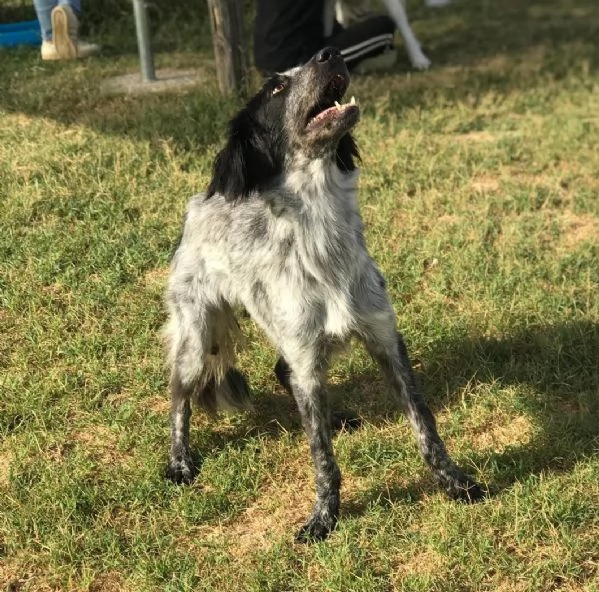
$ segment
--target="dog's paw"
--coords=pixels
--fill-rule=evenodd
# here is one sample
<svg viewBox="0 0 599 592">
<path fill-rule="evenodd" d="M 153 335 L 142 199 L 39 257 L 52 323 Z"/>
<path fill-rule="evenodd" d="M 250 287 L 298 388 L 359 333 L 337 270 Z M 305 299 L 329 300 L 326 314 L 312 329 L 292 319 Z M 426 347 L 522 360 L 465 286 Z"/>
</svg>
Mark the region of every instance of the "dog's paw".
<svg viewBox="0 0 599 592">
<path fill-rule="evenodd" d="M 295 540 L 300 543 L 305 543 L 316 542 L 325 540 L 334 529 L 338 518 L 330 516 L 326 517 L 321 514 L 314 514 L 306 524 L 301 527 L 296 536 Z"/>
<path fill-rule="evenodd" d="M 165 470 L 165 477 L 169 480 L 176 484 L 183 484 L 188 485 L 192 483 L 197 473 L 197 470 L 190 458 L 178 458 L 176 459 L 171 459 Z"/>
<path fill-rule="evenodd" d="M 420 51 L 411 55 L 410 56 L 410 60 L 414 68 L 418 70 L 427 70 L 431 65 L 431 61 Z"/>
<path fill-rule="evenodd" d="M 451 499 L 467 503 L 475 503 L 481 501 L 487 496 L 487 492 L 476 482 L 465 476 L 463 479 L 454 481 L 446 486 L 446 493 Z"/>
</svg>

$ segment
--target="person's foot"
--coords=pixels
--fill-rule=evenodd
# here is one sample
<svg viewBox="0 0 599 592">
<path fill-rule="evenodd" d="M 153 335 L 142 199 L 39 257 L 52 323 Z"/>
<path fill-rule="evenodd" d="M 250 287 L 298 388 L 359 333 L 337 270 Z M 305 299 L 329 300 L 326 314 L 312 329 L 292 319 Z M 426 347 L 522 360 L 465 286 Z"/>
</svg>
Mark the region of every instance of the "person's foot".
<svg viewBox="0 0 599 592">
<path fill-rule="evenodd" d="M 71 59 L 62 57 L 58 52 L 54 43 L 49 41 L 43 41 L 41 49 L 41 54 L 42 60 L 52 60 Z M 81 58 L 96 54 L 100 49 L 100 45 L 89 43 L 79 40 L 77 44 L 77 57 Z"/>
<path fill-rule="evenodd" d="M 75 59 L 77 56 L 77 47 L 79 24 L 78 19 L 71 7 L 67 5 L 58 5 L 53 9 L 51 14 L 52 30 L 52 40 L 59 58 L 57 59 Z"/>
<path fill-rule="evenodd" d="M 100 46 L 82 41 L 78 39 L 79 22 L 76 15 L 70 6 L 66 5 L 58 5 L 53 10 L 51 14 L 52 28 L 52 42 L 46 41 L 42 43 L 41 55 L 43 60 L 59 60 L 74 59 L 78 57 L 86 57 L 95 54 L 100 50 Z"/>
<path fill-rule="evenodd" d="M 80 39 L 79 39 L 77 43 L 77 57 L 82 58 L 90 56 L 96 54 L 100 51 L 101 47 L 100 45 L 93 43 L 86 42 Z"/>
</svg>

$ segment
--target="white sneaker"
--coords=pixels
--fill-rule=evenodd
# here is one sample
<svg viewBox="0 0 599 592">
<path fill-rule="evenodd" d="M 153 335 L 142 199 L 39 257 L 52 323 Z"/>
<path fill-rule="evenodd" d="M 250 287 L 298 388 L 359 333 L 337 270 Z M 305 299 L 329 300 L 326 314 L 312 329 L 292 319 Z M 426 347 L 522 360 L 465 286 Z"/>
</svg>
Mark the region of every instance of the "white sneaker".
<svg viewBox="0 0 599 592">
<path fill-rule="evenodd" d="M 53 9 L 51 14 L 52 32 L 52 40 L 56 49 L 59 59 L 73 59 L 77 57 L 77 45 L 79 25 L 78 19 L 69 5 L 58 5 Z"/>
<path fill-rule="evenodd" d="M 59 54 L 54 43 L 50 41 L 43 41 L 41 48 L 41 56 L 42 60 L 57 60 L 68 59 L 70 58 L 65 58 Z M 77 53 L 76 57 L 83 58 L 98 53 L 101 48 L 99 45 L 79 40 L 77 44 Z"/>
<path fill-rule="evenodd" d="M 74 59 L 78 57 L 86 57 L 97 53 L 100 49 L 99 45 L 88 43 L 78 39 L 79 22 L 77 17 L 70 6 L 66 5 L 58 5 L 53 9 L 51 14 L 52 30 L 52 42 L 45 41 L 42 43 L 41 54 L 43 60 L 57 60 Z"/>
<path fill-rule="evenodd" d="M 101 47 L 100 45 L 93 43 L 86 42 L 82 40 L 78 40 L 77 45 L 77 57 L 82 58 L 90 56 L 96 54 L 100 51 Z"/>
</svg>

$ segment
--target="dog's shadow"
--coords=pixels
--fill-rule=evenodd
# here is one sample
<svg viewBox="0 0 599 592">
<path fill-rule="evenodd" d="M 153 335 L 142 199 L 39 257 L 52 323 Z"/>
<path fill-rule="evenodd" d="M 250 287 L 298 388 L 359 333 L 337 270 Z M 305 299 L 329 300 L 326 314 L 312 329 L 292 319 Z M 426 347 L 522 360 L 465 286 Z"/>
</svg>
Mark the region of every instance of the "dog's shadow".
<svg viewBox="0 0 599 592">
<path fill-rule="evenodd" d="M 464 389 L 475 379 L 477 384 L 517 390 L 515 415 L 526 415 L 536 427 L 535 434 L 527 443 L 508 446 L 499 452 L 485 451 L 466 454 L 473 464 L 483 468 L 484 478 L 493 493 L 499 494 L 514 483 L 542 473 L 568 471 L 584 456 L 596 451 L 599 446 L 599 326 L 586 320 L 537 328 L 526 329 L 501 338 L 463 336 L 440 340 L 431 345 L 416 364 L 418 377 L 429 405 L 436 411 L 463 403 Z M 247 416 L 225 435 L 215 432 L 209 437 L 212 455 L 224 446 L 245 447 L 254 435 L 275 439 L 285 432 L 301 434 L 302 428 L 294 399 L 278 386 L 270 392 L 265 389 L 255 393 L 255 412 Z M 366 423 L 376 426 L 399 420 L 401 413 L 395 406 L 384 380 L 373 363 L 367 370 L 329 387 L 334 409 L 351 409 Z M 423 492 L 433 488 L 432 480 L 424 476 L 405 487 L 381 486 L 361 492 L 358 500 L 350 499 L 343 512 L 347 515 L 359 515 L 372 503 L 390 503 L 399 499 L 409 502 L 420 499 Z M 196 451 L 196 461 L 200 465 L 204 457 L 202 451 Z"/>
<path fill-rule="evenodd" d="M 454 403 L 473 378 L 477 384 L 493 384 L 495 388 L 516 390 L 514 415 L 526 415 L 536 428 L 533 436 L 527 443 L 507 447 L 501 452 L 482 456 L 476 454 L 472 459 L 477 466 L 484 466 L 500 489 L 514 482 L 545 471 L 558 472 L 570 470 L 580 458 L 597 450 L 599 441 L 599 326 L 594 322 L 579 320 L 537 328 L 525 328 L 505 337 L 455 338 L 436 343 L 431 349 L 426 374 L 426 389 L 430 394 L 433 389 L 445 386 L 450 399 L 438 401 L 446 405 Z"/>
</svg>

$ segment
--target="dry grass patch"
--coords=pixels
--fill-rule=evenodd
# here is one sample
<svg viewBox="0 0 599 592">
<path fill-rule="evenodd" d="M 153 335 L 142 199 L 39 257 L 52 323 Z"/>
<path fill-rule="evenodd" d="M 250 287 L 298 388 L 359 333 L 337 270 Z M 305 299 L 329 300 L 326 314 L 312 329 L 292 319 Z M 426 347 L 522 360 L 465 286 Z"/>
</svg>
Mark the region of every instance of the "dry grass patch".
<svg viewBox="0 0 599 592">
<path fill-rule="evenodd" d="M 162 415 L 167 415 L 170 411 L 170 400 L 166 393 L 152 395 L 144 399 L 143 404 L 142 402 L 143 407 L 149 410 L 154 413 Z"/>
<path fill-rule="evenodd" d="M 143 281 L 142 282 L 146 288 L 153 292 L 159 292 L 165 289 L 170 270 L 169 267 L 162 267 L 148 270 L 143 277 Z"/>
<path fill-rule="evenodd" d="M 493 193 L 498 191 L 500 187 L 500 181 L 497 179 L 488 175 L 481 175 L 474 178 L 470 183 L 471 188 L 476 192 L 482 194 Z"/>
<path fill-rule="evenodd" d="M 518 134 L 517 132 L 509 131 L 499 131 L 481 130 L 479 131 L 472 131 L 465 133 L 458 133 L 451 136 L 452 141 L 460 143 L 471 143 L 475 144 L 484 143 L 496 142 L 506 137 L 512 137 Z"/>
<path fill-rule="evenodd" d="M 71 432 L 68 441 L 83 450 L 87 456 L 91 457 L 102 465 L 109 466 L 121 465 L 127 462 L 129 455 L 118 449 L 119 436 L 108 428 L 102 425 L 90 425 L 89 427 Z"/>
<path fill-rule="evenodd" d="M 508 448 L 516 446 L 520 447 L 529 444 L 534 437 L 536 430 L 529 417 L 520 416 L 495 415 L 487 419 L 484 425 L 479 425 L 477 429 L 469 434 L 469 440 L 475 449 L 482 450 L 487 450 L 491 449 L 497 453 L 502 453 Z"/>
<path fill-rule="evenodd" d="M 126 592 L 133 589 L 125 585 L 122 576 L 118 573 L 113 571 L 98 576 L 92 581 L 87 590 L 87 592 Z"/>
<path fill-rule="evenodd" d="M 516 581 L 504 580 L 497 583 L 494 589 L 497 592 L 523 592 L 529 590 L 529 586 L 526 582 L 522 581 Z"/>
<path fill-rule="evenodd" d="M 313 505 L 314 487 L 312 474 L 309 462 L 305 462 L 305 468 L 299 473 L 289 472 L 290 480 L 273 481 L 260 491 L 255 501 L 249 505 L 237 519 L 226 525 L 219 525 L 212 530 L 211 536 L 221 540 L 237 560 L 250 562 L 257 549 L 265 549 L 281 538 L 291 538 L 310 514 Z"/>
<path fill-rule="evenodd" d="M 0 449 L 0 487 L 9 487 L 10 483 L 10 466 L 14 459 L 14 454 L 8 445 L 9 441 L 10 440 L 6 440 L 2 445 Z"/>
<path fill-rule="evenodd" d="M 402 582 L 407 576 L 432 577 L 436 577 L 439 573 L 443 573 L 447 568 L 447 558 L 437 551 L 433 549 L 428 548 L 407 557 L 399 552 L 393 562 L 393 571 L 390 578 L 393 589 L 401 589 Z"/>
<path fill-rule="evenodd" d="M 284 473 L 269 476 L 270 480 L 258 492 L 255 499 L 235 519 L 214 524 L 204 524 L 188 530 L 186 534 L 177 540 L 177 546 L 196 556 L 198 565 L 202 565 L 206 559 L 217 549 L 228 557 L 235 565 L 235 570 L 227 579 L 232 589 L 243 589 L 246 576 L 254 567 L 256 556 L 268 552 L 281 541 L 287 541 L 292 544 L 294 534 L 309 516 L 312 509 L 314 498 L 314 488 L 312 470 L 308 452 L 302 445 L 300 452 L 295 448 L 287 465 L 281 468 Z"/>
<path fill-rule="evenodd" d="M 565 251 L 570 252 L 577 250 L 581 245 L 586 243 L 599 245 L 599 219 L 595 216 L 589 213 L 585 213 L 577 214 L 569 210 L 563 213 L 559 218 L 559 222 L 561 233 L 560 247 Z"/>
<path fill-rule="evenodd" d="M 8 592 L 19 592 L 23 590 L 38 592 L 64 592 L 65 588 L 48 583 L 47 579 L 40 570 L 32 567 L 26 567 L 26 562 L 21 563 L 16 561 L 12 558 L 9 562 L 0 561 L 0 587 Z"/>
</svg>

